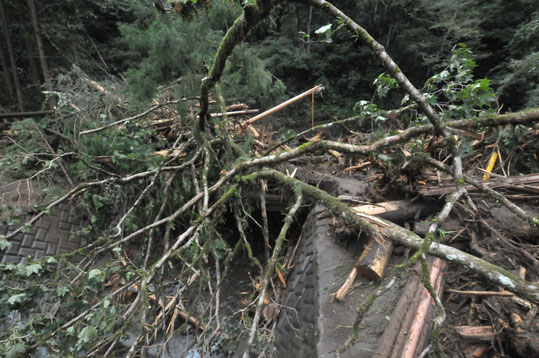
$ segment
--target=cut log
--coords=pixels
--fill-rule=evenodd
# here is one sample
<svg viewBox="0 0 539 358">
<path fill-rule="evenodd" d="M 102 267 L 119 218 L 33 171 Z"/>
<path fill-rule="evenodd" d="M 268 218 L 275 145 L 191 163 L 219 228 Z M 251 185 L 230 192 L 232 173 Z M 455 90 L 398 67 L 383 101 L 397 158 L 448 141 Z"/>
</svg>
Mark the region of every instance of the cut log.
<svg viewBox="0 0 539 358">
<path fill-rule="evenodd" d="M 392 253 L 393 247 L 391 240 L 385 238 L 381 235 L 373 235 L 368 242 L 357 263 L 350 273 L 346 281 L 336 293 L 335 298 L 341 302 L 348 292 L 358 274 L 368 278 L 379 282 L 382 280 L 385 269 Z M 375 215 L 394 222 L 400 222 L 413 219 L 419 217 L 422 212 L 432 212 L 432 205 L 420 202 L 412 202 L 405 199 L 400 201 L 392 201 L 358 206 L 353 208 L 355 212 L 371 215 Z"/>
<path fill-rule="evenodd" d="M 415 299 L 419 285 L 420 280 L 418 275 L 414 272 L 420 267 L 417 264 L 416 269 L 411 270 L 406 285 L 396 306 L 391 316 L 390 322 L 384 333 L 380 339 L 372 357 L 375 358 L 382 358 L 389 357 L 396 344 L 396 342 L 403 327 L 408 327 L 405 322 L 408 316 L 407 312 L 412 311 L 418 302 Z"/>
<path fill-rule="evenodd" d="M 421 336 L 425 336 L 422 333 L 429 330 L 428 326 L 430 322 L 430 315 L 432 314 L 434 307 L 434 301 L 427 290 L 423 289 L 420 295 L 420 302 L 414 315 L 414 320 L 408 331 L 407 337 L 408 337 L 400 357 L 405 358 L 412 358 L 417 356 L 421 353 L 422 347 L 426 340 Z M 443 273 L 446 263 L 439 258 L 435 258 L 430 269 L 430 281 L 437 295 L 440 296 L 443 286 Z"/>
<path fill-rule="evenodd" d="M 437 210 L 439 206 L 437 203 L 431 202 L 416 201 L 412 202 L 409 200 L 401 200 L 397 201 L 391 201 L 378 203 L 374 204 L 362 205 L 354 207 L 353 210 L 359 213 L 376 216 L 392 222 L 397 223 L 416 219 L 431 213 Z"/>
<path fill-rule="evenodd" d="M 488 342 L 492 341 L 492 340 L 496 334 L 495 330 L 490 326 L 460 326 L 455 328 L 457 333 L 461 338 L 475 341 Z"/>
<path fill-rule="evenodd" d="M 393 247 L 391 240 L 385 239 L 381 234 L 373 234 L 371 237 L 365 247 L 358 261 L 350 273 L 346 281 L 336 293 L 335 298 L 340 301 L 343 301 L 358 274 L 360 274 L 369 279 L 380 282 L 382 280 L 385 269 L 392 253 Z M 378 212 L 386 210 L 381 206 L 374 209 L 374 205 L 364 205 L 352 209 L 362 214 L 363 210 L 371 213 L 374 211 Z M 395 205 L 387 205 L 393 208 Z"/>
<path fill-rule="evenodd" d="M 377 234 L 371 237 L 358 261 L 357 268 L 359 273 L 366 277 L 379 282 L 382 280 L 384 272 L 392 252 L 393 246 L 391 240 L 386 239 Z"/>
</svg>

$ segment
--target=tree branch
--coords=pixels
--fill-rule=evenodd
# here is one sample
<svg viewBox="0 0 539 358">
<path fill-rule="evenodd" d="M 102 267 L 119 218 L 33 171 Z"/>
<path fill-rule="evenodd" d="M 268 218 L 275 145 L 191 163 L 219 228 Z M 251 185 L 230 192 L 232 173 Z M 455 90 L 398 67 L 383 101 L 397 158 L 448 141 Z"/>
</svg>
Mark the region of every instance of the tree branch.
<svg viewBox="0 0 539 358">
<path fill-rule="evenodd" d="M 356 212 L 336 198 L 322 190 L 273 170 L 264 170 L 242 177 L 242 181 L 251 181 L 257 178 L 273 179 L 286 186 L 290 189 L 299 190 L 307 197 L 323 204 L 337 217 L 341 217 L 349 224 L 369 234 L 374 230 L 371 223 L 382 226 L 381 234 L 399 244 L 416 249 L 420 248 L 424 240 L 414 233 L 388 221 L 372 216 Z M 446 260 L 463 266 L 479 274 L 488 280 L 497 284 L 518 295 L 539 304 L 539 284 L 531 283 L 498 266 L 449 246 L 437 243 L 433 243 L 428 249 L 428 253 Z"/>
<path fill-rule="evenodd" d="M 200 99 L 199 126 L 200 131 L 204 131 L 205 121 L 209 119 L 209 92 L 216 84 L 220 79 L 223 73 L 227 58 L 230 56 L 235 46 L 242 42 L 246 37 L 249 31 L 257 24 L 268 15 L 273 7 L 279 0 L 258 0 L 254 3 L 249 3 L 244 7 L 242 15 L 239 16 L 227 32 L 221 42 L 215 57 L 213 66 L 209 72 L 208 76 L 203 79 L 200 88 Z"/>
</svg>

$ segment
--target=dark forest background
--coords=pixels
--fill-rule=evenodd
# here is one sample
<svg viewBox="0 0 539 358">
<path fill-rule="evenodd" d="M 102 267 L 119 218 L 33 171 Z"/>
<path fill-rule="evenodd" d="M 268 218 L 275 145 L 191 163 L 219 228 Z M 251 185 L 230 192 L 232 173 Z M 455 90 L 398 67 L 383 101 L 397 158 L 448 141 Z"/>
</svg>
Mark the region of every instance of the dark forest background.
<svg viewBox="0 0 539 358">
<path fill-rule="evenodd" d="M 241 1 L 210 1 L 184 2 L 129 0 L 80 0 L 24 1 L 2 0 L 2 23 L 0 104 L 5 111 L 42 109 L 46 104 L 44 91 L 59 96 L 69 85 L 69 80 L 75 72 L 98 81 L 113 81 L 132 106 L 145 106 L 158 91 L 165 89 L 175 97 L 197 95 L 201 77 L 206 75 L 220 40 L 241 11 Z M 447 65 L 452 50 L 458 43 L 465 43 L 472 52 L 476 63 L 474 78 L 488 78 L 505 110 L 516 111 L 536 104 L 539 93 L 539 9 L 535 0 L 495 1 L 394 0 L 335 1 L 337 6 L 363 26 L 382 44 L 416 86 Z M 371 98 L 375 87 L 372 80 L 384 71 L 364 46 L 349 41 L 351 34 L 336 21 L 328 23 L 327 17 L 318 10 L 293 2 L 283 2 L 249 37 L 234 53 L 227 66 L 223 87 L 226 96 L 263 108 L 318 84 L 326 86 L 323 98 L 317 101 L 317 118 L 332 116 L 342 117 L 351 114 L 355 103 L 361 100 L 384 101 L 387 107 L 399 106 L 400 97 Z M 291 118 L 303 109 L 296 105 L 293 110 L 285 114 Z M 35 6 L 36 24 L 32 20 L 31 3 Z M 37 37 L 42 41 L 42 59 L 38 50 Z"/>
</svg>

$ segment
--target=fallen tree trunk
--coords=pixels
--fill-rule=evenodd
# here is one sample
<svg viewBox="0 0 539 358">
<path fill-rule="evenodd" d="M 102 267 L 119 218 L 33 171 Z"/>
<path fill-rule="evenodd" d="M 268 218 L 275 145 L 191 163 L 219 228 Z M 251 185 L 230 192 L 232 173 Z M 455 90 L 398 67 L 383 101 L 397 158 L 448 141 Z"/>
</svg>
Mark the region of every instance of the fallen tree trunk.
<svg viewBox="0 0 539 358">
<path fill-rule="evenodd" d="M 450 263 L 456 263 L 462 265 L 510 291 L 535 303 L 539 303 L 539 285 L 522 279 L 510 272 L 496 265 L 452 247 L 434 242 L 429 248 L 429 254 L 445 259 Z M 423 239 L 412 232 L 387 221 L 388 226 L 382 230 L 382 234 L 395 242 L 405 246 L 418 249 L 422 245 Z M 382 220 L 375 217 L 371 217 L 377 220 Z"/>
<path fill-rule="evenodd" d="M 55 110 L 46 110 L 42 111 L 21 112 L 8 112 L 0 113 L 0 118 L 22 118 L 40 116 L 44 116 L 55 113 Z"/>
<path fill-rule="evenodd" d="M 394 222 L 402 222 L 410 220 L 414 220 L 438 210 L 441 205 L 433 202 L 428 202 L 404 200 L 399 200 L 397 201 L 390 201 L 372 204 L 361 205 L 352 208 L 354 211 L 368 215 L 372 215 Z"/>
</svg>

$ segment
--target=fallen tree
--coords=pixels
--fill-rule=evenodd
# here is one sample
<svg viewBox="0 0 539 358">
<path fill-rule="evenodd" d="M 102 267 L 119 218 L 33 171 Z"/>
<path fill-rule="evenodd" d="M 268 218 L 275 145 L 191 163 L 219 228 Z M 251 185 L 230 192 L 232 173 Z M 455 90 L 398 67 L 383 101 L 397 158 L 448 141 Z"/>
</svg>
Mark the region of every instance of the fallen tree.
<svg viewBox="0 0 539 358">
<path fill-rule="evenodd" d="M 401 110 L 384 112 L 394 117 L 418 107 L 431 124 L 418 124 L 395 134 L 373 139 L 365 144 L 325 140 L 315 137 L 290 149 L 286 144 L 307 134 L 344 124 L 358 124 L 367 117 L 361 116 L 322 125 L 261 148 L 259 143 L 250 141 L 242 130 L 261 117 L 241 120 L 239 130 L 232 124 L 218 86 L 228 57 L 253 27 L 268 15 L 277 2 L 260 0 L 246 4 L 242 14 L 224 37 L 208 76 L 201 83 L 200 96 L 161 102 L 138 114 L 128 114 L 109 123 L 89 122 L 83 113 L 76 113 L 69 125 L 57 125 L 47 130 L 64 152 L 77 153 L 59 176 L 75 176 L 77 184 L 50 202 L 32 218 L 0 238 L 0 247 L 5 249 L 40 219 L 62 204 L 73 203 L 85 209 L 89 224 L 82 234 L 89 238 L 87 245 L 59 257 L 0 266 L 5 278 L 1 293 L 2 317 L 16 310 L 29 314 L 21 328 L 14 324 L 4 330 L 2 353 L 21 353 L 40 348 L 55 352 L 68 351 L 93 355 L 114 355 L 119 343 L 137 321 L 138 327 L 126 354 L 134 357 L 159 339 L 166 341 L 174 332 L 174 320 L 183 316 L 183 326 L 190 324 L 198 328 L 199 347 L 207 353 L 215 342 L 226 337 L 219 313 L 221 288 L 235 256 L 243 249 L 258 269 L 259 282 L 249 298 L 248 306 L 254 307 L 252 320 L 246 308 L 242 316 L 248 324 L 243 356 L 247 355 L 261 329 L 260 323 L 268 307 L 266 300 L 273 276 L 281 274 L 278 262 L 293 219 L 303 202 L 323 203 L 335 216 L 343 219 L 352 227 L 373 240 L 371 250 L 384 245 L 384 263 L 392 251 L 386 240 L 415 249 L 414 254 L 404 268 L 422 263 L 422 282 L 437 305 L 436 331 L 444 323 L 444 309 L 427 264 L 427 253 L 461 266 L 535 304 L 539 303 L 539 286 L 515 275 L 505 269 L 442 243 L 440 228 L 462 197 L 468 198 L 466 181 L 486 195 L 499 201 L 530 223 L 537 224 L 538 218 L 520 208 L 494 189 L 463 173 L 460 129 L 481 130 L 504 125 L 523 125 L 534 127 L 539 119 L 539 109 L 504 114 L 484 112 L 479 105 L 473 108 L 477 116 L 461 119 L 445 118 L 443 104 L 433 108 L 423 92 L 414 87 L 387 53 L 365 30 L 328 2 L 321 0 L 307 1 L 342 20 L 371 50 L 413 103 Z M 323 153 L 369 158 L 379 167 L 387 169 L 381 159 L 413 148 L 416 152 L 404 154 L 406 162 L 395 160 L 399 167 L 409 163 L 432 166 L 450 173 L 453 182 L 442 210 L 430 220 L 427 233 L 423 239 L 411 231 L 385 220 L 353 211 L 348 205 L 324 191 L 272 168 L 296 158 Z M 263 220 L 265 257 L 261 260 L 253 251 L 253 239 L 247 237 L 247 218 L 253 215 L 257 204 L 247 193 L 260 187 L 259 178 L 284 185 L 295 198 L 274 243 L 270 243 L 268 220 Z M 36 128 L 22 125 L 13 132 L 12 154 L 21 147 L 31 153 L 38 176 L 59 179 L 52 163 L 62 157 L 59 150 L 45 155 L 38 150 L 50 143 Z M 167 118 L 176 116 L 172 105 L 194 99 L 201 101 L 199 115 L 186 116 L 162 133 L 148 131 L 144 119 L 150 114 Z M 441 152 L 425 152 L 426 145 L 417 148 L 411 141 L 428 136 L 433 141 L 440 139 Z M 221 108 L 212 119 L 209 95 L 212 90 Z M 38 315 L 40 328 L 36 331 L 35 303 L 43 299 L 50 292 Z M 199 298 L 205 304 L 185 307 L 182 296 L 195 303 Z M 230 232 L 228 215 L 233 217 L 235 235 L 224 237 Z M 159 148 L 155 137 L 171 138 Z M 11 165 L 21 170 L 19 157 L 15 156 Z M 451 166 L 439 163 L 440 156 L 453 162 Z M 198 287 L 187 295 L 183 290 L 193 286 Z M 170 297 L 169 293 L 176 284 L 180 288 Z M 385 270 L 374 269 L 380 279 Z M 261 217 L 267 216 L 264 202 Z M 106 143 L 114 148 L 103 150 Z M 18 139 L 20 132 L 28 136 Z"/>
</svg>

